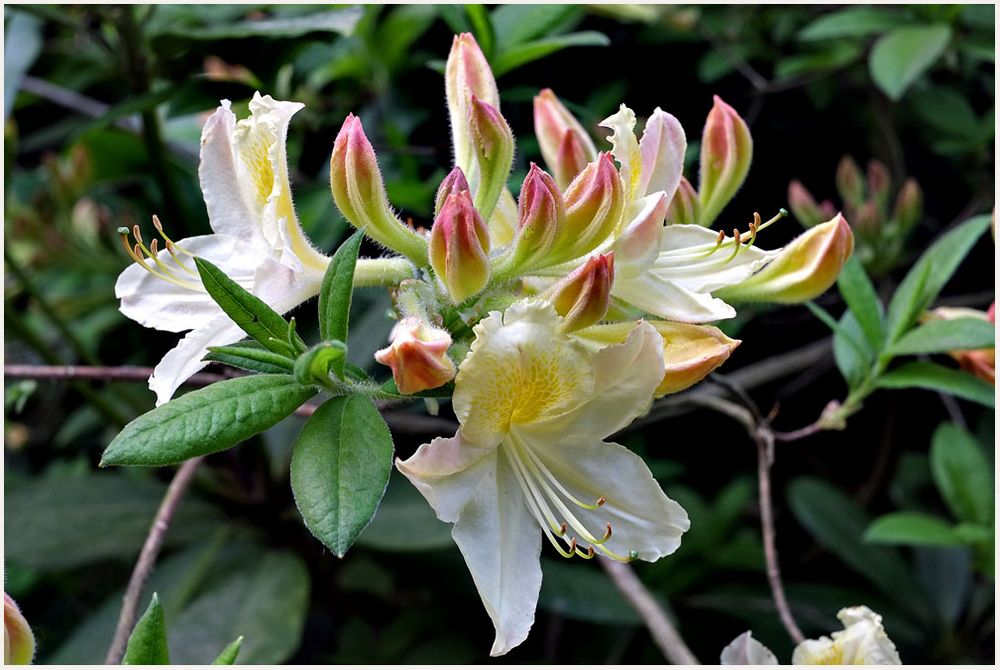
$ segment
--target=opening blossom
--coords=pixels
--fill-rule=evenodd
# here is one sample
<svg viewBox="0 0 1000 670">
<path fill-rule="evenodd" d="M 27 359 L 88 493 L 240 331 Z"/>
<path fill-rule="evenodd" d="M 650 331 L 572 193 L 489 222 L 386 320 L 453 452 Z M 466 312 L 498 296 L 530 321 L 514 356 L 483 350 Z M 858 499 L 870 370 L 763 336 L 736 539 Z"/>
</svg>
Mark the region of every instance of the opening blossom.
<svg viewBox="0 0 1000 670">
<path fill-rule="evenodd" d="M 502 655 L 525 640 L 532 625 L 542 577 L 539 559 L 543 536 L 563 557 L 601 555 L 619 561 L 654 560 L 675 552 L 690 522 L 685 511 L 662 491 L 641 459 L 626 448 L 604 440 L 646 411 L 664 372 L 662 340 L 653 327 L 640 321 L 623 343 L 592 351 L 563 334 L 562 319 L 550 304 L 539 301 L 516 303 L 503 313 L 493 312 L 475 327 L 476 338 L 457 375 L 453 403 L 461 427 L 454 437 L 434 439 L 396 467 L 421 491 L 441 520 L 454 524 L 452 534 L 462 553 L 497 632 L 491 655 Z"/>
</svg>

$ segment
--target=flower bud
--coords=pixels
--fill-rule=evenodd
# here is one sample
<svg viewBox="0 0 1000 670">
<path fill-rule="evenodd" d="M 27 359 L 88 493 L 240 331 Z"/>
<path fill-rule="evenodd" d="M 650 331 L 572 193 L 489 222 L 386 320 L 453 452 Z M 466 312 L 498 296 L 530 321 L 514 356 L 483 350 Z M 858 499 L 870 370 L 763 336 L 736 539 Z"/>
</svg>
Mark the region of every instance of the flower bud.
<svg viewBox="0 0 1000 670">
<path fill-rule="evenodd" d="M 614 248 L 620 267 L 624 269 L 628 276 L 636 276 L 647 271 L 660 252 L 660 239 L 667 210 L 667 195 L 662 191 L 657 191 L 636 201 L 631 211 L 636 212 L 631 221 L 625 224 L 622 231 L 616 239 Z"/>
<path fill-rule="evenodd" d="M 788 304 L 800 303 L 815 298 L 829 288 L 836 280 L 844 264 L 853 251 L 853 235 L 847 221 L 839 214 L 831 220 L 814 227 L 800 235 L 780 251 L 776 257 L 761 270 L 745 281 L 715 292 L 714 295 L 728 302 L 750 302 L 755 301 Z"/>
<path fill-rule="evenodd" d="M 893 217 L 898 230 L 904 234 L 913 228 L 921 219 L 923 212 L 923 203 L 922 192 L 918 183 L 912 178 L 906 180 L 897 197 L 894 208 Z"/>
<path fill-rule="evenodd" d="M 699 211 L 698 194 L 688 180 L 682 176 L 674 196 L 670 202 L 666 216 L 667 224 L 694 224 L 699 223 L 698 218 Z"/>
<path fill-rule="evenodd" d="M 848 155 L 843 157 L 838 165 L 835 179 L 836 187 L 842 201 L 848 209 L 854 209 L 861 206 L 865 198 L 865 184 L 860 169 L 852 157 Z"/>
<path fill-rule="evenodd" d="M 429 251 L 430 264 L 442 281 L 456 304 L 476 293 L 485 286 L 489 278 L 489 264 L 488 253 L 490 245 L 487 227 L 474 207 L 469 191 L 457 191 L 448 196 L 433 224 L 430 236 Z"/>
<path fill-rule="evenodd" d="M 474 204 L 485 221 L 491 217 L 511 170 L 514 152 L 514 139 L 511 129 L 496 107 L 472 94 L 469 123 L 471 131 L 472 152 L 476 167 L 473 180 Z"/>
<path fill-rule="evenodd" d="M 866 201 L 856 211 L 854 222 L 854 228 L 858 233 L 860 237 L 873 240 L 877 238 L 883 223 L 883 219 L 880 215 L 878 207 L 874 201 Z"/>
<path fill-rule="evenodd" d="M 589 253 L 613 233 L 622 217 L 624 205 L 623 187 L 610 153 L 602 153 L 574 179 L 565 192 L 566 217 L 564 227 L 557 246 L 547 259 L 550 265 L 573 259 Z"/>
<path fill-rule="evenodd" d="M 402 223 L 396 216 L 389 203 L 373 149 L 363 130 L 360 119 L 349 114 L 336 138 L 331 159 L 331 189 L 335 203 L 347 220 L 357 228 L 363 228 L 370 238 L 395 251 L 402 253 L 419 265 L 426 265 L 427 255 L 427 244 L 423 237 Z"/>
<path fill-rule="evenodd" d="M 15 602 L 10 596 L 4 593 L 4 664 L 26 665 L 31 663 L 35 652 L 35 639 L 28 623 Z"/>
<path fill-rule="evenodd" d="M 593 325 L 603 319 L 609 308 L 611 287 L 614 280 L 614 253 L 593 257 L 554 285 L 549 292 L 551 302 L 559 314 L 564 317 L 563 330 L 569 332 Z"/>
<path fill-rule="evenodd" d="M 495 80 L 486 58 L 472 35 L 467 32 L 455 37 L 446 63 L 445 78 L 447 104 L 449 113 L 455 158 L 455 164 L 463 169 L 468 176 L 473 169 L 472 139 L 469 123 L 472 95 L 496 108 L 499 108 L 499 95 Z"/>
<path fill-rule="evenodd" d="M 529 268 L 537 266 L 545 260 L 546 256 L 557 242 L 564 228 L 566 213 L 562 195 L 554 179 L 532 162 L 529 171 L 522 184 L 518 202 L 518 230 L 514 242 L 511 259 L 515 266 Z"/>
<path fill-rule="evenodd" d="M 749 129 L 746 124 L 733 108 L 715 96 L 714 105 L 707 118 L 702 138 L 700 165 L 699 202 L 701 211 L 699 223 L 704 226 L 710 225 L 738 190 L 747 176 L 752 158 L 752 141 Z"/>
<path fill-rule="evenodd" d="M 879 212 L 884 218 L 888 213 L 888 205 L 890 197 L 891 179 L 888 169 L 884 164 L 877 160 L 871 160 L 868 165 L 867 175 L 868 179 L 868 190 L 870 198 L 875 202 Z"/>
<path fill-rule="evenodd" d="M 451 335 L 446 331 L 430 324 L 418 317 L 409 316 L 402 319 L 394 327 L 390 335 L 390 345 L 376 352 L 375 359 L 379 362 L 392 368 L 393 378 L 399 391 L 405 394 L 412 394 L 441 386 L 455 377 L 456 369 L 447 352 L 452 343 Z"/>
<path fill-rule="evenodd" d="M 452 170 L 441 183 L 437 191 L 435 198 L 434 213 L 436 217 L 439 213 L 444 203 L 450 195 L 458 191 L 471 191 L 469 185 L 464 173 L 460 167 L 456 166 Z"/>
<path fill-rule="evenodd" d="M 959 364 L 961 368 L 988 383 L 995 384 L 995 347 L 976 350 L 959 350 L 947 352 Z M 978 318 L 993 324 L 995 320 L 995 301 L 986 312 L 969 308 L 955 307 L 940 307 L 925 313 L 920 320 L 924 322 L 941 319 L 948 320 L 960 318 Z"/>
<path fill-rule="evenodd" d="M 664 378 L 654 392 L 655 398 L 681 391 L 700 381 L 726 361 L 739 344 L 739 340 L 730 339 L 717 327 L 676 322 L 655 320 L 649 322 L 662 337 L 665 366 Z M 623 342 L 635 325 L 635 321 L 596 325 L 573 334 L 587 342 L 606 345 Z"/>
<path fill-rule="evenodd" d="M 544 89 L 534 99 L 534 120 L 535 132 L 544 161 L 553 172 L 557 184 L 563 189 L 598 155 L 593 142 L 580 123 L 558 99 L 551 89 Z"/>
<path fill-rule="evenodd" d="M 795 217 L 803 227 L 809 228 L 828 220 L 834 216 L 835 211 L 831 202 L 825 201 L 821 204 L 817 203 L 809 191 L 797 179 L 789 183 L 788 196 L 789 207 Z"/>
</svg>

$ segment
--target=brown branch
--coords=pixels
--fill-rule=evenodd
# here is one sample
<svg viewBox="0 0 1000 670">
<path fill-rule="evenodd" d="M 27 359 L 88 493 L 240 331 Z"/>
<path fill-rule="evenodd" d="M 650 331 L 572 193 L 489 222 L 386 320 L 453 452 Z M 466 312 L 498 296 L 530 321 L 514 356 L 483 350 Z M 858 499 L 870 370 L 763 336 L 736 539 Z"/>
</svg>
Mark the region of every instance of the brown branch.
<svg viewBox="0 0 1000 670">
<path fill-rule="evenodd" d="M 153 368 L 133 366 L 114 366 L 34 365 L 4 364 L 4 377 L 35 379 L 62 379 L 110 381 L 146 381 L 153 373 Z M 204 386 L 231 378 L 235 375 L 206 373 L 196 373 L 186 380 L 185 384 L 196 386 Z"/>
<path fill-rule="evenodd" d="M 120 664 L 124 655 L 128 639 L 136 622 L 141 596 L 151 573 L 176 509 L 203 458 L 197 457 L 186 461 L 179 467 L 172 480 L 157 512 L 133 570 L 123 599 L 123 603 L 112 642 L 107 654 L 105 664 L 112 665 Z"/>
<path fill-rule="evenodd" d="M 629 565 L 608 559 L 600 558 L 600 563 L 622 594 L 643 620 L 655 643 L 671 663 L 679 665 L 693 665 L 700 663 L 690 650 L 669 618 Z"/>
</svg>

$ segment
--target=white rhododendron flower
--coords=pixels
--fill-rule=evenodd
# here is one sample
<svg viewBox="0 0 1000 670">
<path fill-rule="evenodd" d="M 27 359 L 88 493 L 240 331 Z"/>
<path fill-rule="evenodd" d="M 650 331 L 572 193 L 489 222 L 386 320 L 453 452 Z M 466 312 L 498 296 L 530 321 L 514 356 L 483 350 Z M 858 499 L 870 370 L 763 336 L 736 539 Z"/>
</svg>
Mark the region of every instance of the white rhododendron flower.
<svg viewBox="0 0 1000 670">
<path fill-rule="evenodd" d="M 751 631 L 747 631 L 735 639 L 722 650 L 720 660 L 722 665 L 779 665 L 778 661 L 775 655 L 764 645 L 752 637 Z"/>
<path fill-rule="evenodd" d="M 646 411 L 664 374 L 662 338 L 650 324 L 639 322 L 624 342 L 594 351 L 562 333 L 562 319 L 549 303 L 539 302 L 517 302 L 502 315 L 494 311 L 474 328 L 476 338 L 457 375 L 453 406 L 461 426 L 455 437 L 436 439 L 396 465 L 426 497 L 440 519 L 454 524 L 452 535 L 461 550 L 497 632 L 491 655 L 502 655 L 526 639 L 533 620 L 542 577 L 539 559 L 543 535 L 564 557 L 602 555 L 622 562 L 637 559 L 654 561 L 675 551 L 690 524 L 686 512 L 663 492 L 641 459 L 623 446 L 603 441 Z"/>
<path fill-rule="evenodd" d="M 207 364 L 202 360 L 210 346 L 226 345 L 244 338 L 244 332 L 221 310 L 203 288 L 192 257 L 203 257 L 281 314 L 317 294 L 329 259 L 312 247 L 300 227 L 293 205 L 286 159 L 285 140 L 290 119 L 304 105 L 296 102 L 279 101 L 256 93 L 250 103 L 251 117 L 238 121 L 225 100 L 205 124 L 202 134 L 199 176 L 213 234 L 172 241 L 164 235 L 165 247 L 158 249 L 156 239 L 147 246 L 135 227 L 136 245 L 124 244 L 136 262 L 120 274 L 115 289 L 123 313 L 144 326 L 172 332 L 191 331 L 157 365 L 148 383 L 157 396 L 157 405 L 167 402 L 182 382 Z"/>
</svg>

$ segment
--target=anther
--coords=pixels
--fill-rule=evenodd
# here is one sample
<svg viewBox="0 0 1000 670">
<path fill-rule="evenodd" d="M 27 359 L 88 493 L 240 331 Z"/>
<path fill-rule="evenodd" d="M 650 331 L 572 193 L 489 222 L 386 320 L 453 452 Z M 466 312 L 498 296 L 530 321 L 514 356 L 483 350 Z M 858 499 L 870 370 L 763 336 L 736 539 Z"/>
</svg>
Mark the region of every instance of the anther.
<svg viewBox="0 0 1000 670">
<path fill-rule="evenodd" d="M 606 526 L 606 530 L 602 540 L 605 542 L 612 537 L 612 526 L 610 522 L 608 522 Z"/>
<path fill-rule="evenodd" d="M 163 227 L 157 215 L 153 214 L 152 219 L 153 224 L 157 231 L 163 233 Z"/>
<path fill-rule="evenodd" d="M 722 230 L 720 230 L 717 237 L 716 242 L 716 247 L 720 246 L 723 242 L 725 238 L 725 232 Z"/>
<path fill-rule="evenodd" d="M 139 245 L 143 245 L 144 243 L 141 235 L 141 231 L 139 225 L 135 224 L 132 229 L 133 235 L 136 240 L 139 244 Z"/>
<path fill-rule="evenodd" d="M 155 257 L 158 253 L 158 239 L 153 239 L 150 244 L 150 248 L 151 256 Z"/>
<path fill-rule="evenodd" d="M 568 550 L 570 553 L 574 553 L 576 551 L 577 545 L 577 539 L 574 535 L 570 540 Z"/>
<path fill-rule="evenodd" d="M 602 496 L 597 499 L 596 504 L 599 507 L 604 505 L 607 501 L 606 496 Z"/>
<path fill-rule="evenodd" d="M 558 535 L 563 537 L 566 533 L 568 526 L 567 522 L 563 521 L 558 531 Z"/>
</svg>

